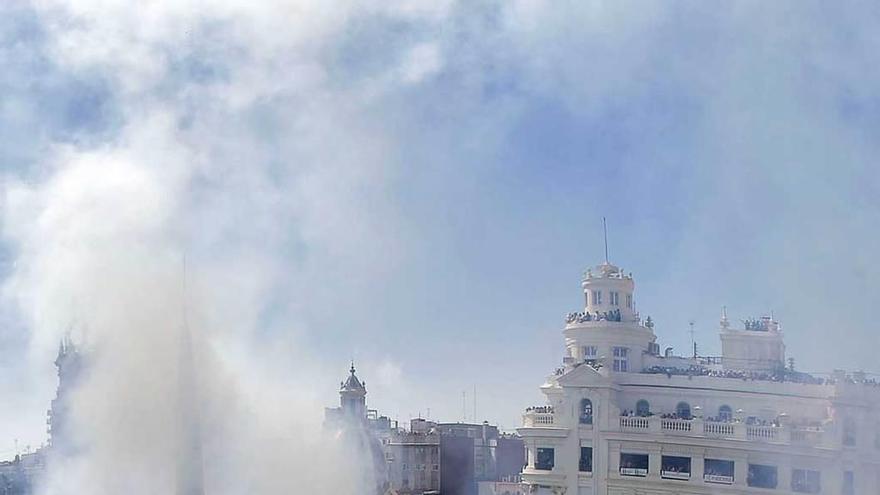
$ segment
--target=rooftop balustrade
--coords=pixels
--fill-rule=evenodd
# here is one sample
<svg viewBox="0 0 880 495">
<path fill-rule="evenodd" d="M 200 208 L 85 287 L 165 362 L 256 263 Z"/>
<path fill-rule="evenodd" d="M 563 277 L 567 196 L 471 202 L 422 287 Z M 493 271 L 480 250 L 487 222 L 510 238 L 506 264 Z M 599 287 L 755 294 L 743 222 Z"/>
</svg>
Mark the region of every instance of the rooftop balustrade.
<svg viewBox="0 0 880 495">
<path fill-rule="evenodd" d="M 689 436 L 722 439 L 730 439 L 785 444 L 794 444 L 810 446 L 817 446 L 828 445 L 830 439 L 822 428 L 766 424 L 748 424 L 744 422 L 706 420 L 699 418 L 690 419 L 672 418 L 657 416 L 620 416 L 619 421 L 619 430 L 625 432 L 649 433 L 678 436 Z"/>
<path fill-rule="evenodd" d="M 554 410 L 552 406 L 536 406 L 525 409 L 526 411 L 523 416 L 523 425 L 527 427 L 541 427 L 554 426 L 555 424 Z"/>
</svg>

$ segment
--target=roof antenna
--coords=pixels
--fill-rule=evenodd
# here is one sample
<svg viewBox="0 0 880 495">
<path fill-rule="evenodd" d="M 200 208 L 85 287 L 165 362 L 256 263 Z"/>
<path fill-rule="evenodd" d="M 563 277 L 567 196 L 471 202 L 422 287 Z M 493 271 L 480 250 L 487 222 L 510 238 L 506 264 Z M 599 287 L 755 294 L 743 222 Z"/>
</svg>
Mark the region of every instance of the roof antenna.
<svg viewBox="0 0 880 495">
<path fill-rule="evenodd" d="M 605 259 L 605 263 L 608 264 L 609 262 L 608 250 L 607 229 L 606 219 L 603 215 L 603 231 L 604 237 Z"/>
</svg>

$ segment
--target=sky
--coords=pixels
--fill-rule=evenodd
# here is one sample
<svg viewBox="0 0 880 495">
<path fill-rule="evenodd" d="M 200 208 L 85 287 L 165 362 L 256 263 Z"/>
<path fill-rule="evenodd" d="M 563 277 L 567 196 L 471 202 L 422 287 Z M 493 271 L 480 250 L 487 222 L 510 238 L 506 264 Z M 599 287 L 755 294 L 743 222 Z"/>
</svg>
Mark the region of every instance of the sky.
<svg viewBox="0 0 880 495">
<path fill-rule="evenodd" d="M 602 218 L 607 217 L 610 260 L 635 275 L 637 308 L 655 321 L 659 344 L 687 353 L 691 320 L 701 354 L 719 355 L 718 320 L 723 305 L 734 320 L 771 313 L 781 321 L 796 368 L 823 374 L 839 368 L 880 372 L 876 364 L 880 178 L 880 7 L 868 2 L 709 2 L 371 1 L 159 1 L 135 9 L 126 1 L 14 0 L 0 4 L 0 372 L 0 457 L 12 454 L 15 440 L 34 447 L 45 440 L 45 413 L 56 383 L 52 361 L 64 332 L 149 363 L 163 348 L 145 336 L 186 309 L 229 380 L 241 386 L 270 379 L 274 391 L 303 399 L 289 414 L 319 422 L 325 406 L 333 406 L 351 359 L 367 384 L 369 406 L 403 421 L 419 415 L 445 421 L 484 419 L 514 429 L 525 407 L 541 403 L 538 385 L 561 363 L 563 314 L 581 309 L 580 276 L 603 259 Z"/>
</svg>

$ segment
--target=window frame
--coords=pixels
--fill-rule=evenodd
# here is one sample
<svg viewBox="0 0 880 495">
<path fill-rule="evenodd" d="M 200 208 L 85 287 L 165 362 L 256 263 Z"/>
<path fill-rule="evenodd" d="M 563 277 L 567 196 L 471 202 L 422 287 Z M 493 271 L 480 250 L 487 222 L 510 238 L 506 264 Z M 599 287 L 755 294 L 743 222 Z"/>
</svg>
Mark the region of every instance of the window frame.
<svg viewBox="0 0 880 495">
<path fill-rule="evenodd" d="M 551 447 L 537 447 L 535 459 L 535 470 L 546 471 L 552 471 L 555 467 L 555 448 Z M 542 453 L 545 457 L 543 458 L 546 462 L 548 453 L 549 453 L 549 463 L 545 462 L 542 462 Z"/>
<path fill-rule="evenodd" d="M 616 346 L 612 348 L 613 363 L 612 369 L 616 372 L 628 372 L 629 368 L 628 364 L 629 354 L 629 348 L 625 347 Z"/>
<path fill-rule="evenodd" d="M 579 472 L 584 473 L 593 473 L 593 448 L 589 447 L 581 446 L 580 449 L 579 468 Z M 585 456 L 585 452 L 589 452 L 587 456 Z M 588 459 L 588 462 L 585 462 L 585 459 Z M 589 469 L 584 469 L 586 467 Z"/>
</svg>

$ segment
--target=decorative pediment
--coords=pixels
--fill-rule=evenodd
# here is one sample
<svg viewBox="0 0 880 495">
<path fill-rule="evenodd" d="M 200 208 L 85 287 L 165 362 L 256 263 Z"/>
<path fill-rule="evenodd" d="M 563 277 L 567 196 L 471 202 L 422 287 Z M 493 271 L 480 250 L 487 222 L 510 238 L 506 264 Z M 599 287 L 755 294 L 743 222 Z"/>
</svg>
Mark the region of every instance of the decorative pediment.
<svg viewBox="0 0 880 495">
<path fill-rule="evenodd" d="M 582 387 L 605 388 L 615 388 L 614 383 L 607 377 L 601 374 L 591 366 L 587 364 L 583 364 L 567 372 L 557 378 L 558 384 L 563 387 Z"/>
</svg>

